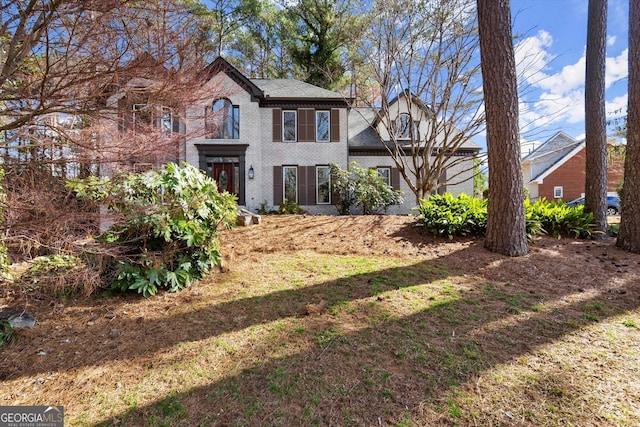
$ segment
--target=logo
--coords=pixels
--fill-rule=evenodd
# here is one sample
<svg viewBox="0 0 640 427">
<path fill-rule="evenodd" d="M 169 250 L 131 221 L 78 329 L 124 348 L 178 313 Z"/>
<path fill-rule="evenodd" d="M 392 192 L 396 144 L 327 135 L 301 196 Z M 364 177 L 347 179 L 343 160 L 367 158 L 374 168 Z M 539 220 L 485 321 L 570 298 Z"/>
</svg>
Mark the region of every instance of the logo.
<svg viewBox="0 0 640 427">
<path fill-rule="evenodd" d="M 64 427 L 64 406 L 0 406 L 0 427 Z"/>
</svg>

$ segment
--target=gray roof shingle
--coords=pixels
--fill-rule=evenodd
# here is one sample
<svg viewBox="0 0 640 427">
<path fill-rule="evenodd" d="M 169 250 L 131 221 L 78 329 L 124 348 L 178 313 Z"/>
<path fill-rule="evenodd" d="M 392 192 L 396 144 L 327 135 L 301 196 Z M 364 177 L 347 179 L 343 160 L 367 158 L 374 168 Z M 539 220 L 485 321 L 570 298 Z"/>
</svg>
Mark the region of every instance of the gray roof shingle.
<svg viewBox="0 0 640 427">
<path fill-rule="evenodd" d="M 313 98 L 327 100 L 338 100 L 343 101 L 344 97 L 339 93 L 318 87 L 305 82 L 289 79 L 250 79 L 250 81 L 263 91 L 265 97 L 275 99 L 294 99 L 296 98 L 309 99 Z"/>
</svg>

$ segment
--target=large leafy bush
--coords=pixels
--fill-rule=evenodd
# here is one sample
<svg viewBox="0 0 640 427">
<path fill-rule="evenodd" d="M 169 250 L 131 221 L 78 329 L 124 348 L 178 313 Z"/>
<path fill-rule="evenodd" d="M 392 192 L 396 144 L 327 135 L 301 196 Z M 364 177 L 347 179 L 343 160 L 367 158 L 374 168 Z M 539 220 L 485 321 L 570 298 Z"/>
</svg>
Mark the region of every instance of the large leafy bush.
<svg viewBox="0 0 640 427">
<path fill-rule="evenodd" d="M 558 237 L 565 236 L 572 236 L 582 238 L 590 237 L 593 232 L 593 214 L 585 212 L 583 204 L 575 207 L 569 206 L 562 202 L 556 203 L 541 199 L 532 204 L 529 200 L 525 200 L 526 216 L 527 222 L 533 223 L 538 222 L 540 227 L 548 234 Z"/>
<path fill-rule="evenodd" d="M 477 235 L 483 235 L 486 230 L 487 207 L 486 200 L 477 198 L 464 194 L 455 197 L 450 193 L 438 195 L 434 195 L 427 199 L 420 200 L 418 220 L 420 225 L 424 226 L 436 235 L 452 237 L 454 236 Z"/>
<path fill-rule="evenodd" d="M 426 200 L 421 200 L 418 210 L 418 222 L 436 235 L 449 237 L 471 235 L 484 235 L 486 231 L 487 201 L 463 194 L 455 197 L 448 193 L 440 195 L 434 195 Z M 541 234 L 550 234 L 557 237 L 563 236 L 588 237 L 593 233 L 593 214 L 585 212 L 583 206 L 571 207 L 563 203 L 550 202 L 543 199 L 532 203 L 528 200 L 524 200 L 527 232 L 529 239 Z"/>
<path fill-rule="evenodd" d="M 336 206 L 340 215 L 347 215 L 351 214 L 353 208 L 359 207 L 364 215 L 374 214 L 390 206 L 400 204 L 403 200 L 401 191 L 395 190 L 389 185 L 384 180 L 375 169 L 365 169 L 356 162 L 350 162 L 349 169 L 344 170 L 335 164 L 330 164 L 331 176 L 331 191 L 339 196 Z"/>
<path fill-rule="evenodd" d="M 221 257 L 217 232 L 220 226 L 230 228 L 235 222 L 237 209 L 235 196 L 227 193 L 219 193 L 215 182 L 197 169 L 187 164 L 181 166 L 171 163 L 160 170 L 154 170 L 138 174 L 122 174 L 112 179 L 104 178 L 71 179 L 68 184 L 80 198 L 97 200 L 105 205 L 116 221 L 98 240 L 108 247 L 114 256 L 105 272 L 114 288 L 123 290 L 134 290 L 146 296 L 155 294 L 161 287 L 173 292 L 182 289 L 220 263 Z"/>
</svg>

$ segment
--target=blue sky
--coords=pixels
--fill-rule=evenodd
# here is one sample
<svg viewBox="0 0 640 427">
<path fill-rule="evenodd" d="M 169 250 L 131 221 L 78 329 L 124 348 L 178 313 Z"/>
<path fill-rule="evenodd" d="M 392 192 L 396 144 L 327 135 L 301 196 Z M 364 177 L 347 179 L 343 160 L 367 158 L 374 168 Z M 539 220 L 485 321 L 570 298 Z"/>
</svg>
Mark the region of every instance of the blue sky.
<svg viewBox="0 0 640 427">
<path fill-rule="evenodd" d="M 516 38 L 516 61 L 521 83 L 519 96 L 521 104 L 520 123 L 524 155 L 530 149 L 532 144 L 538 145 L 560 130 L 577 139 L 584 138 L 584 88 L 587 12 L 588 0 L 510 0 L 513 19 L 513 33 Z M 626 111 L 627 91 L 628 0 L 609 0 L 607 32 L 606 97 L 607 111 L 614 118 L 613 112 L 622 108 L 621 116 Z"/>
</svg>

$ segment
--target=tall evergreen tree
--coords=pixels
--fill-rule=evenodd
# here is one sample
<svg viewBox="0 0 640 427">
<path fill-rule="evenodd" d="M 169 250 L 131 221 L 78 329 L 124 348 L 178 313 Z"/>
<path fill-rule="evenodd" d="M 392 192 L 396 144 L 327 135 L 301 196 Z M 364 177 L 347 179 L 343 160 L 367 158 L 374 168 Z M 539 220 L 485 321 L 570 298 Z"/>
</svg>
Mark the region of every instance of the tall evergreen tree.
<svg viewBox="0 0 640 427">
<path fill-rule="evenodd" d="M 636 0 L 629 0 L 629 18 L 628 87 L 627 142 L 625 157 L 625 171 L 621 202 L 621 219 L 619 235 L 617 241 L 617 246 L 634 253 L 640 253 L 640 3 Z"/>
<path fill-rule="evenodd" d="M 510 4 L 509 0 L 477 0 L 481 60 L 486 118 L 489 176 L 489 186 L 487 232 L 484 246 L 491 251 L 510 256 L 524 256 L 528 251 L 525 222 L 525 212 L 523 200 L 523 179 L 520 162 L 517 81 L 512 34 Z"/>
<path fill-rule="evenodd" d="M 601 239 L 605 238 L 607 231 L 606 204 L 607 188 L 607 142 L 606 133 L 605 90 L 606 36 L 607 0 L 589 0 L 588 14 L 586 55 L 585 100 L 585 117 L 586 135 L 585 139 L 586 149 L 585 209 L 594 214 L 595 229 L 601 233 L 594 234 L 594 238 Z"/>
<path fill-rule="evenodd" d="M 345 72 L 345 68 L 343 63 L 342 52 L 351 39 L 353 26 L 358 20 L 357 16 L 353 15 L 350 10 L 351 4 L 348 0 L 298 0 L 294 5 L 289 7 L 290 12 L 298 21 L 298 39 L 291 51 L 293 62 L 303 70 L 305 82 L 321 87 L 333 90 L 339 86 Z"/>
<path fill-rule="evenodd" d="M 235 39 L 229 44 L 230 50 L 227 56 L 230 61 L 247 75 L 256 78 L 289 78 L 299 76 L 291 59 L 291 48 L 296 38 L 297 28 L 288 11 L 278 7 L 269 0 L 256 0 L 253 16 L 248 16 L 243 26 L 236 31 Z"/>
</svg>

